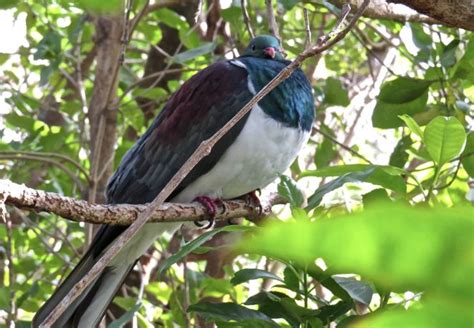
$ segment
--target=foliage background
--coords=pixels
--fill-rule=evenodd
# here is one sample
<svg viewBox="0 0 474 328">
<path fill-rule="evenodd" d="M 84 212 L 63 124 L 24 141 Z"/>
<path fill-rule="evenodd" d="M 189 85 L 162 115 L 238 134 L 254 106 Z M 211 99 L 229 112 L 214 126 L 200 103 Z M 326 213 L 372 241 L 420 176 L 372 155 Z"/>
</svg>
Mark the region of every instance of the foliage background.
<svg viewBox="0 0 474 328">
<path fill-rule="evenodd" d="M 135 327 L 209 326 L 296 327 L 347 326 L 472 326 L 473 287 L 469 279 L 474 275 L 472 214 L 474 161 L 474 135 L 472 129 L 474 93 L 474 38 L 468 31 L 439 25 L 383 19 L 362 18 L 343 41 L 320 57 L 307 60 L 302 67 L 314 87 L 317 116 L 309 144 L 278 185 L 268 187 L 286 197 L 290 205 L 275 208 L 275 219 L 286 222 L 260 229 L 245 221 L 241 226 L 220 227 L 183 246 L 204 231 L 183 230 L 174 236 L 161 236 L 130 277 L 107 315 L 112 327 L 120 327 L 132 319 Z M 235 57 L 251 38 L 244 22 L 240 1 L 203 1 L 194 1 L 130 2 L 129 15 L 113 12 L 122 2 L 46 0 L 40 1 L 2 1 L 0 14 L 13 19 L 25 31 L 12 37 L 24 38 L 20 47 L 0 53 L 0 169 L 2 176 L 31 187 L 100 202 L 108 176 L 173 91 L 197 71 L 218 60 Z M 11 225 L 1 224 L 0 275 L 0 324 L 27 326 L 35 312 L 78 260 L 93 232 L 92 226 L 68 222 L 58 217 L 9 208 Z M 283 43 L 290 60 L 303 50 L 307 41 L 303 8 L 307 9 L 313 42 L 335 25 L 339 11 L 336 2 L 280 0 L 273 4 Z M 258 34 L 268 33 L 268 18 L 264 1 L 258 0 L 247 6 L 253 30 Z M 123 28 L 133 33 L 123 39 Z"/>
</svg>

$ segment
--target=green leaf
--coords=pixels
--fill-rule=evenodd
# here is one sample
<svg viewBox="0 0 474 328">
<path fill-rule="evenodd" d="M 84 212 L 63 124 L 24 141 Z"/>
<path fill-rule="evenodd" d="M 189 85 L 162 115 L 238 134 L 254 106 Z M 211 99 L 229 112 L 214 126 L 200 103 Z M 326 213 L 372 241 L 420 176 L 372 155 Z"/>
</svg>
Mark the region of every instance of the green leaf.
<svg viewBox="0 0 474 328">
<path fill-rule="evenodd" d="M 189 28 L 188 27 L 188 25 L 185 19 L 173 10 L 166 8 L 161 8 L 154 13 L 154 15 L 157 20 L 174 29 L 179 29 L 177 30 Z"/>
<path fill-rule="evenodd" d="M 313 311 L 307 309 L 299 306 L 294 299 L 283 293 L 279 292 L 266 292 L 264 291 L 250 297 L 245 303 L 247 305 L 259 305 L 259 311 L 272 318 L 283 318 L 293 327 L 298 328 L 303 321 L 303 316 L 307 316 L 313 314 Z"/>
<path fill-rule="evenodd" d="M 407 150 L 412 146 L 413 142 L 411 139 L 410 135 L 406 135 L 399 140 L 394 150 L 390 156 L 389 165 L 401 168 L 403 168 L 407 162 L 409 157 Z"/>
<path fill-rule="evenodd" d="M 344 88 L 340 80 L 332 77 L 329 77 L 326 82 L 324 89 L 324 104 L 332 106 L 349 106 L 350 102 L 348 95 L 348 91 Z"/>
<path fill-rule="evenodd" d="M 330 291 L 337 297 L 344 301 L 352 301 L 351 297 L 346 290 L 339 285 L 328 272 L 324 271 L 313 263 L 307 266 L 307 271 L 309 275 Z"/>
<path fill-rule="evenodd" d="M 120 317 L 117 319 L 111 322 L 108 326 L 108 328 L 121 328 L 131 321 L 133 318 L 136 312 L 140 309 L 142 305 L 141 303 L 137 303 L 129 310 Z"/>
<path fill-rule="evenodd" d="M 123 6 L 123 2 L 120 0 L 110 0 L 106 1 L 96 0 L 79 0 L 78 5 L 88 11 L 89 11 L 101 14 L 109 14 L 118 12 L 122 10 Z"/>
<path fill-rule="evenodd" d="M 294 291 L 299 291 L 299 280 L 298 276 L 294 270 L 288 266 L 284 269 L 284 279 L 285 285 L 289 288 Z"/>
<path fill-rule="evenodd" d="M 470 81 L 474 81 L 474 37 L 472 34 L 466 47 L 465 52 L 463 56 L 459 61 L 456 66 L 456 70 L 454 76 L 455 78 L 460 79 L 465 79 Z"/>
<path fill-rule="evenodd" d="M 431 121 L 425 128 L 423 140 L 426 146 L 427 150 L 431 157 L 437 164 L 442 165 L 460 155 L 466 142 L 466 134 L 463 125 L 454 117 L 443 117 L 439 116 Z"/>
<path fill-rule="evenodd" d="M 432 43 L 432 39 L 429 35 L 425 33 L 423 29 L 423 25 L 422 25 L 418 23 L 410 23 L 409 25 L 412 32 L 412 35 L 413 41 L 418 48 L 423 49 L 427 49 L 431 47 Z"/>
<path fill-rule="evenodd" d="M 387 82 L 382 85 L 378 100 L 388 104 L 403 104 L 408 103 L 420 97 L 424 96 L 432 82 L 424 80 L 404 77 L 400 77 L 393 80 Z"/>
<path fill-rule="evenodd" d="M 423 132 L 418 124 L 413 118 L 408 115 L 404 114 L 405 115 L 400 115 L 399 118 L 404 121 L 406 125 L 411 131 L 412 132 L 419 136 L 422 140 L 423 138 Z"/>
<path fill-rule="evenodd" d="M 263 313 L 249 309 L 241 305 L 233 303 L 216 303 L 200 302 L 202 303 L 193 304 L 188 307 L 188 312 L 195 312 L 207 320 L 224 320 L 222 321 L 234 320 L 238 322 L 245 320 L 256 320 L 265 325 L 265 327 L 279 327 L 273 320 Z"/>
<path fill-rule="evenodd" d="M 1 1 L 0 2 L 0 9 L 9 9 L 14 7 L 18 4 L 18 0 L 3 0 Z"/>
<path fill-rule="evenodd" d="M 453 39 L 448 45 L 444 47 L 443 51 L 440 57 L 440 63 L 445 67 L 450 67 L 456 64 L 456 51 L 460 43 L 461 42 L 457 39 Z"/>
<path fill-rule="evenodd" d="M 336 144 L 329 138 L 323 135 L 323 140 L 318 146 L 315 152 L 314 161 L 318 169 L 320 169 L 328 166 L 332 160 L 336 157 L 337 149 Z M 333 131 L 329 127 L 322 123 L 320 129 L 333 137 L 335 136 Z"/>
<path fill-rule="evenodd" d="M 400 127 L 402 122 L 399 116 L 405 114 L 413 115 L 421 112 L 425 110 L 426 105 L 428 98 L 428 89 L 432 82 L 423 80 L 407 78 L 403 77 L 387 82 L 382 86 L 381 91 L 378 97 L 376 106 L 373 113 L 372 120 L 373 126 L 384 129 Z"/>
<path fill-rule="evenodd" d="M 202 45 L 196 48 L 189 50 L 183 52 L 178 54 L 171 59 L 173 62 L 182 63 L 189 61 L 199 56 L 207 54 L 213 52 L 217 44 L 213 42 L 209 42 Z"/>
<path fill-rule="evenodd" d="M 431 299 L 427 297 L 424 301 L 422 306 L 410 307 L 407 311 L 403 308 L 396 308 L 391 310 L 381 311 L 377 311 L 372 314 L 364 316 L 364 320 L 358 320 L 349 327 L 406 327 L 429 328 L 462 327 L 471 327 L 474 320 L 474 316 L 471 307 L 466 306 L 466 304 L 459 303 L 448 300 Z"/>
<path fill-rule="evenodd" d="M 324 195 L 342 186 L 346 183 L 363 182 L 367 182 L 385 187 L 400 193 L 406 193 L 406 185 L 401 175 L 405 172 L 397 167 L 387 166 L 381 166 L 365 164 L 355 164 L 351 165 L 335 166 L 313 171 L 306 171 L 301 174 L 301 177 L 312 176 L 326 177 L 327 176 L 339 176 L 339 177 L 325 184 L 316 190 L 314 194 L 309 197 L 306 210 L 310 210 L 319 205 L 321 202 Z"/>
<path fill-rule="evenodd" d="M 392 291 L 423 290 L 444 297 L 472 302 L 474 298 L 474 291 L 471 278 L 474 274 L 474 259 L 470 251 L 473 247 L 472 234 L 474 227 L 471 207 L 445 208 L 415 208 L 395 205 L 391 203 L 383 203 L 358 213 L 328 220 L 320 220 L 313 222 L 298 221 L 293 223 L 282 223 L 268 226 L 241 243 L 241 249 L 248 252 L 288 259 L 304 264 L 321 257 L 332 266 L 330 271 L 344 273 L 356 272 L 378 285 Z M 275 247 L 275 245 L 285 245 L 285 247 Z M 341 252 L 341 243 L 345 245 Z"/>
<path fill-rule="evenodd" d="M 368 283 L 351 278 L 340 277 L 338 276 L 333 276 L 333 279 L 343 288 L 347 291 L 351 298 L 360 303 L 367 305 L 369 305 L 372 299 L 373 291 L 371 287 Z"/>
<path fill-rule="evenodd" d="M 295 182 L 289 177 L 281 174 L 280 178 L 280 182 L 278 185 L 278 193 L 288 201 L 292 205 L 297 206 L 301 206 L 304 201 L 304 197 L 302 193 L 298 188 Z"/>
<path fill-rule="evenodd" d="M 300 2 L 300 0 L 278 0 L 278 4 L 279 3 L 282 5 L 284 9 L 288 11 L 291 10 L 294 6 Z"/>
<path fill-rule="evenodd" d="M 284 283 L 283 279 L 272 273 L 264 270 L 256 269 L 242 269 L 234 274 L 234 276 L 231 280 L 232 285 L 237 285 L 246 282 L 250 280 L 259 279 L 270 279 L 277 280 Z"/>
<path fill-rule="evenodd" d="M 209 231 L 201 235 L 192 241 L 186 244 L 179 249 L 179 251 L 174 254 L 164 261 L 159 271 L 159 275 L 160 274 L 169 269 L 171 266 L 179 261 L 209 240 L 218 233 L 223 232 L 242 232 L 252 230 L 252 227 L 240 226 L 233 225 L 231 226 L 227 226 Z"/>
<path fill-rule="evenodd" d="M 42 40 L 38 43 L 36 51 L 34 55 L 34 59 L 55 59 L 61 52 L 61 37 L 59 33 L 54 30 L 49 30 L 44 36 Z"/>
<path fill-rule="evenodd" d="M 321 202 L 324 196 L 328 193 L 339 188 L 345 184 L 350 182 L 354 183 L 355 182 L 365 181 L 369 176 L 373 174 L 375 168 L 370 168 L 365 171 L 348 173 L 333 180 L 323 185 L 316 190 L 313 195 L 309 197 L 308 202 L 306 209 L 308 211 L 318 206 Z"/>
<path fill-rule="evenodd" d="M 465 148 L 463 153 L 461 162 L 465 171 L 466 171 L 471 178 L 474 177 L 474 132 L 470 132 L 467 136 L 467 140 Z"/>
</svg>

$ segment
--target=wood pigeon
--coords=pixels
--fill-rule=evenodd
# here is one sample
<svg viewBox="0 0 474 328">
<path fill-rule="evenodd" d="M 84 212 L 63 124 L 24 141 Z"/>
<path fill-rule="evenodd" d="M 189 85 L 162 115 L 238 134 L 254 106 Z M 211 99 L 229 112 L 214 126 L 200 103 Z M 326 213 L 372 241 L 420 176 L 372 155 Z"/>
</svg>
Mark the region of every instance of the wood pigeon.
<svg viewBox="0 0 474 328">
<path fill-rule="evenodd" d="M 252 40 L 241 56 L 235 59 L 217 62 L 194 75 L 173 94 L 146 132 L 126 154 L 108 184 L 107 199 L 110 204 L 124 203 L 139 204 L 151 202 L 171 178 L 202 142 L 210 137 L 240 110 L 251 98 L 289 63 L 283 56 L 279 41 L 272 36 L 258 36 Z M 301 70 L 297 69 L 293 74 L 265 97 L 213 147 L 211 153 L 200 161 L 181 183 L 169 198 L 169 202 L 190 202 L 198 198 L 212 208 L 212 199 L 230 199 L 240 197 L 267 185 L 288 168 L 308 139 L 315 112 L 311 85 Z M 99 277 L 61 316 L 53 327 L 75 327 L 88 328 L 97 326 L 119 288 L 139 258 L 153 243 L 156 238 L 165 232 L 174 233 L 181 223 L 148 223 L 112 261 Z M 95 237 L 90 248 L 69 276 L 37 313 L 33 321 L 34 328 L 40 324 L 67 293 L 91 268 L 111 242 L 125 230 L 126 226 L 102 225 Z"/>
</svg>

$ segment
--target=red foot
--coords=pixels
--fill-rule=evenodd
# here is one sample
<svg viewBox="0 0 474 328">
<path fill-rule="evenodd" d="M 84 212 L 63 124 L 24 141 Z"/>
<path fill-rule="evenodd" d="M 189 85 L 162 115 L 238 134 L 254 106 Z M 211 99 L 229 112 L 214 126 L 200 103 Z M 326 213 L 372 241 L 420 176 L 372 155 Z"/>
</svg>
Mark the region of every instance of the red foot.
<svg viewBox="0 0 474 328">
<path fill-rule="evenodd" d="M 210 228 L 214 225 L 215 221 L 215 217 L 217 213 L 218 206 L 222 204 L 222 200 L 218 199 L 214 199 L 207 196 L 199 196 L 194 199 L 194 201 L 201 203 L 206 209 L 210 217 L 209 219 L 209 223 L 208 224 L 204 226 L 204 225 L 196 221 L 194 222 L 196 226 L 201 227 L 205 229 L 209 229 Z"/>
</svg>

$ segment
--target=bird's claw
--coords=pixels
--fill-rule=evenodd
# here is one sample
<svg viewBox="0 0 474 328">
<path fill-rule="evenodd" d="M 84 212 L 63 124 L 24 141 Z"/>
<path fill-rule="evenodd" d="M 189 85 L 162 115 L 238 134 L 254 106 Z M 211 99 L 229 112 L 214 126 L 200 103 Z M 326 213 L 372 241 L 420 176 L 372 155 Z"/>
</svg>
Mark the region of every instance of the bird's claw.
<svg viewBox="0 0 474 328">
<path fill-rule="evenodd" d="M 199 227 L 204 229 L 208 229 L 212 227 L 214 224 L 218 206 L 221 205 L 224 207 L 224 212 L 225 210 L 225 204 L 222 200 L 218 199 L 214 199 L 207 196 L 199 196 L 194 199 L 194 201 L 201 203 L 206 209 L 209 215 L 208 224 L 205 225 L 200 223 L 199 221 L 194 221 L 194 224 Z"/>
<path fill-rule="evenodd" d="M 261 216 L 263 212 L 263 207 L 260 201 L 259 196 L 261 194 L 261 190 L 259 189 L 257 189 L 247 194 L 246 197 L 247 204 L 250 206 L 254 206 L 258 208 L 258 215 L 256 216 Z M 257 194 L 258 192 L 258 196 Z"/>
</svg>

